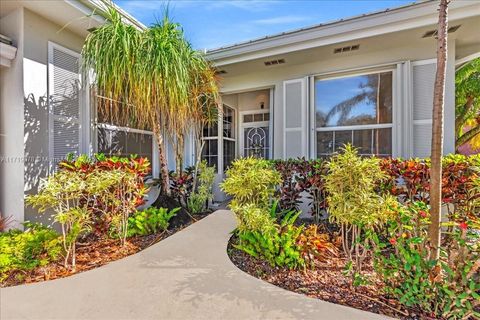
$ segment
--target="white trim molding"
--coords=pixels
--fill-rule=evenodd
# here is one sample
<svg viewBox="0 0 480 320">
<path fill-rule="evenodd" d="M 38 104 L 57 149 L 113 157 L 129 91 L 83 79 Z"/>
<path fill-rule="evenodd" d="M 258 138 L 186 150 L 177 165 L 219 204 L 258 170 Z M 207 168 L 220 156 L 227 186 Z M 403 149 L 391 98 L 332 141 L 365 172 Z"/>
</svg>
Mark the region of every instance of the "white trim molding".
<svg viewBox="0 0 480 320">
<path fill-rule="evenodd" d="M 11 62 L 15 59 L 17 50 L 17 48 L 15 47 L 2 42 L 0 42 L 0 66 L 6 67 L 10 67 L 11 66 Z"/>
<path fill-rule="evenodd" d="M 269 57 L 302 50 L 381 35 L 389 33 L 434 25 L 438 22 L 437 1 L 431 0 L 415 3 L 395 8 L 335 21 L 279 34 L 207 51 L 207 57 L 217 66 L 225 65 Z M 480 6 L 477 1 L 453 1 L 449 7 L 449 21 L 473 17 L 480 15 Z"/>
</svg>

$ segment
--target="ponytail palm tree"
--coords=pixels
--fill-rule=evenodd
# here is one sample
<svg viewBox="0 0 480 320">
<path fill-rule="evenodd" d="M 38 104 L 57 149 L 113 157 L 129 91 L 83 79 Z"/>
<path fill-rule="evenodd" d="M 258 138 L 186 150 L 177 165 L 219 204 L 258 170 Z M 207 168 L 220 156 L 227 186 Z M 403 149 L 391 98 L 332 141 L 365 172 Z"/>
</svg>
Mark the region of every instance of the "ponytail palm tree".
<svg viewBox="0 0 480 320">
<path fill-rule="evenodd" d="M 123 125 L 152 130 L 158 143 L 162 191 L 169 195 L 169 175 L 166 158 L 165 146 L 166 138 L 170 138 L 176 151 L 177 171 L 181 171 L 183 164 L 183 155 L 185 135 L 194 125 L 195 121 L 199 121 L 197 100 L 204 96 L 217 96 L 218 90 L 213 71 L 203 55 L 193 49 L 186 39 L 179 25 L 170 21 L 167 16 L 161 21 L 144 30 L 139 30 L 123 22 L 120 14 L 110 6 L 108 12 L 108 23 L 93 31 L 87 38 L 83 48 L 84 66 L 87 70 L 92 69 L 95 74 L 99 110 L 110 119 L 120 121 Z"/>
</svg>

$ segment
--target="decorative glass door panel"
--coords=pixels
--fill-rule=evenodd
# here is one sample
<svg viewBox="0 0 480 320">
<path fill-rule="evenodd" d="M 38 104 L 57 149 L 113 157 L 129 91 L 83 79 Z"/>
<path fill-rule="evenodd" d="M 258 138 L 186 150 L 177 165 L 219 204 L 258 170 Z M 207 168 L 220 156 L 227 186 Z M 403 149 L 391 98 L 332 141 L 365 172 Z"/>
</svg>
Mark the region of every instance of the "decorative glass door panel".
<svg viewBox="0 0 480 320">
<path fill-rule="evenodd" d="M 269 141 L 269 126 L 263 126 L 261 127 L 249 127 L 243 128 L 244 134 L 244 144 L 243 148 L 245 157 L 251 156 L 259 158 L 263 158 L 268 159 L 270 155 L 269 154 L 269 148 L 270 150 Z"/>
</svg>

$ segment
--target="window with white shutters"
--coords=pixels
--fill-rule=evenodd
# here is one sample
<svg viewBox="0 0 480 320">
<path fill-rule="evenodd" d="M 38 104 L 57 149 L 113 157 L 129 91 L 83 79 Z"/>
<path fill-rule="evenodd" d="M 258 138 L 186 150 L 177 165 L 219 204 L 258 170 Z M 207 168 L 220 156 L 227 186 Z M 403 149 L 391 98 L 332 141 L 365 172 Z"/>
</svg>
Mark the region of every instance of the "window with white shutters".
<svg viewBox="0 0 480 320">
<path fill-rule="evenodd" d="M 284 117 L 283 126 L 284 137 L 283 154 L 284 159 L 302 157 L 308 157 L 308 134 L 308 119 L 306 89 L 307 79 L 305 78 L 284 81 L 283 86 L 283 119 Z"/>
<path fill-rule="evenodd" d="M 57 163 L 63 159 L 70 153 L 77 155 L 81 152 L 82 141 L 81 126 L 81 86 L 80 63 L 80 54 L 56 44 L 49 42 L 48 51 L 48 59 L 49 63 L 48 72 L 49 132 L 49 146 L 50 160 L 52 163 L 52 168 L 55 168 Z"/>
<path fill-rule="evenodd" d="M 426 157 L 430 155 L 432 120 L 433 96 L 434 80 L 435 82 L 436 65 L 435 60 L 426 60 L 422 61 L 417 61 L 412 63 L 412 77 L 413 99 L 413 157 Z"/>
</svg>

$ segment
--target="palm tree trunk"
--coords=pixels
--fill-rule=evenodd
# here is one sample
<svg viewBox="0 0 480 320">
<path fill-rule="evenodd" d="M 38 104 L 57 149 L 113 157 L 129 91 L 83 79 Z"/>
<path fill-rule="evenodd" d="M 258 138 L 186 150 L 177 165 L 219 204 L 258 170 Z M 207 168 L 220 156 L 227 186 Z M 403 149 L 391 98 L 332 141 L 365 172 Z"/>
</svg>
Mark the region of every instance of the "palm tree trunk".
<svg viewBox="0 0 480 320">
<path fill-rule="evenodd" d="M 161 192 L 167 195 L 170 195 L 170 191 L 169 174 L 165 150 L 165 143 L 161 128 L 159 122 L 155 120 L 154 127 L 154 134 L 157 141 L 158 148 L 159 154 L 160 170 L 161 186 Z"/>
<path fill-rule="evenodd" d="M 440 0 L 439 14 L 437 49 L 437 66 L 434 89 L 433 104 L 431 155 L 430 182 L 430 194 L 431 222 L 429 229 L 430 257 L 438 260 L 441 237 L 441 229 L 440 225 L 441 219 L 442 168 L 441 163 L 443 151 L 444 102 L 445 88 L 445 81 L 447 54 L 447 36 L 448 20 L 447 16 L 449 0 Z"/>
<path fill-rule="evenodd" d="M 175 153 L 176 159 L 176 171 L 179 175 L 183 173 L 183 161 L 185 145 L 184 142 L 185 140 L 183 132 L 182 134 L 178 135 L 176 139 Z"/>
</svg>

